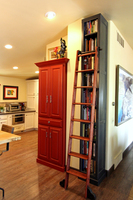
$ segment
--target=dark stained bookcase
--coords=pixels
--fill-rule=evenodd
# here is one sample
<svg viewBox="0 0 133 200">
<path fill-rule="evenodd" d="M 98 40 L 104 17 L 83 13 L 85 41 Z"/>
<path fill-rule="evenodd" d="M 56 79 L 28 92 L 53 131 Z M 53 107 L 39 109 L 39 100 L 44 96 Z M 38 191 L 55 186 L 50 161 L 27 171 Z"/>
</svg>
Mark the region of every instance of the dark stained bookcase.
<svg viewBox="0 0 133 200">
<path fill-rule="evenodd" d="M 97 80 L 96 101 L 95 113 L 94 134 L 92 150 L 91 171 L 90 181 L 92 184 L 99 185 L 106 175 L 105 164 L 105 157 L 106 129 L 106 108 L 107 86 L 107 42 L 108 28 L 108 24 L 106 20 L 101 14 L 98 14 L 93 16 L 82 20 L 82 50 L 83 52 L 94 51 L 96 47 L 97 46 L 99 50 L 98 57 L 98 73 Z M 81 135 L 82 136 L 88 136 L 89 134 L 89 124 L 87 123 L 81 123 L 80 129 Z M 82 59 L 82 64 L 81 68 L 83 69 L 87 68 L 91 66 L 93 69 L 92 63 L 90 66 L 89 62 L 93 62 L 95 61 L 90 61 L 88 57 Z M 83 154 L 87 154 L 87 147 L 88 149 L 89 142 L 85 144 L 82 140 L 80 143 L 80 152 Z M 86 164 L 84 160 L 80 159 L 80 171 L 86 173 Z M 85 101 L 85 89 L 81 89 L 81 102 Z M 85 107 L 81 105 L 81 119 L 84 119 L 84 113 Z M 88 75 L 83 74 L 82 81 L 83 79 L 83 84 L 87 80 L 86 76 Z M 87 92 L 91 94 L 91 90 Z"/>
</svg>

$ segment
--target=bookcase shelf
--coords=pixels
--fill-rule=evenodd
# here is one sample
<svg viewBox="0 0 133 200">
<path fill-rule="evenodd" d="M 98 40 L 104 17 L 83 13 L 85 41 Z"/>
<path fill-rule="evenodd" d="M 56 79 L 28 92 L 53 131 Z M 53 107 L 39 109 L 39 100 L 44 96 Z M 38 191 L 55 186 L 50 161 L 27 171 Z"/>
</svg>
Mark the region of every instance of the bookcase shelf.
<svg viewBox="0 0 133 200">
<path fill-rule="evenodd" d="M 95 52 L 96 46 L 99 48 L 98 60 L 97 79 L 95 110 L 95 119 L 93 135 L 92 150 L 92 155 L 90 171 L 90 181 L 92 184 L 99 185 L 106 175 L 105 164 L 105 152 L 106 130 L 106 106 L 107 84 L 107 44 L 108 24 L 104 17 L 100 14 L 93 16 L 82 20 L 82 52 L 86 53 L 91 52 L 89 53 Z M 85 56 L 85 53 L 83 58 L 82 56 L 81 66 L 81 70 L 76 73 L 81 73 L 82 79 L 82 87 L 76 87 L 81 89 L 81 117 L 80 136 L 88 138 L 90 126 L 89 113 L 89 105 L 91 108 L 91 94 L 93 86 L 94 63 L 95 61 L 93 55 L 89 55 Z M 87 154 L 87 150 L 89 145 L 89 141 L 80 141 L 80 154 Z M 83 159 L 80 159 L 80 171 L 86 173 L 87 165 L 87 161 Z"/>
</svg>

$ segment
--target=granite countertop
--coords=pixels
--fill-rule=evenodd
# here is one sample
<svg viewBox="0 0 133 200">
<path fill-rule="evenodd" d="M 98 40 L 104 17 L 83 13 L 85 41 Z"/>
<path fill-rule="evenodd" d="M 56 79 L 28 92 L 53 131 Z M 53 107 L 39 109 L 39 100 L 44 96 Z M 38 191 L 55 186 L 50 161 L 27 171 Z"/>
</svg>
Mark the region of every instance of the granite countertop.
<svg viewBox="0 0 133 200">
<path fill-rule="evenodd" d="M 35 112 L 37 110 L 33 109 L 27 109 L 29 108 L 25 109 L 25 111 L 20 110 L 22 111 L 18 111 L 6 112 L 0 112 L 0 115 L 15 114 L 20 113 Z"/>
</svg>

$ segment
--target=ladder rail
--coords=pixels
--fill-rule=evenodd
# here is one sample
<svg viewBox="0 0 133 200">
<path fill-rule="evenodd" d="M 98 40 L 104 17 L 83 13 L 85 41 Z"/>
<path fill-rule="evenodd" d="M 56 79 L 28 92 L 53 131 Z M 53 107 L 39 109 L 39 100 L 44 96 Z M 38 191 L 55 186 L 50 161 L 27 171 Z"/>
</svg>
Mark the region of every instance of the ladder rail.
<svg viewBox="0 0 133 200">
<path fill-rule="evenodd" d="M 67 160 L 67 164 L 66 171 L 68 171 L 70 168 L 70 158 L 69 154 L 71 151 L 72 143 L 72 139 L 69 137 L 72 136 L 73 130 L 73 125 L 74 121 L 71 120 L 74 118 L 75 105 L 74 107 L 73 104 L 75 102 L 76 96 L 76 91 L 75 87 L 77 84 L 77 73 L 75 73 L 74 80 L 73 95 L 72 101 L 71 114 L 70 126 L 69 135 L 68 149 Z M 79 52 L 77 49 L 76 56 L 76 61 L 75 68 L 75 72 L 78 70 L 79 60 L 78 56 Z M 68 173 L 66 173 L 65 186 L 65 190 L 68 186 L 68 180 L 69 176 Z"/>
<path fill-rule="evenodd" d="M 95 108 L 96 92 L 97 76 L 98 59 L 98 54 L 96 54 L 95 59 L 95 64 L 94 75 L 93 90 L 92 104 L 91 113 L 91 117 L 90 132 L 90 139 L 89 144 L 88 157 L 87 172 L 86 188 L 85 192 L 85 196 L 87 199 L 87 187 L 89 186 L 90 180 L 90 169 L 92 154 L 92 148 L 93 138 L 94 122 Z M 96 53 L 97 51 L 97 46 L 96 48 Z"/>
</svg>

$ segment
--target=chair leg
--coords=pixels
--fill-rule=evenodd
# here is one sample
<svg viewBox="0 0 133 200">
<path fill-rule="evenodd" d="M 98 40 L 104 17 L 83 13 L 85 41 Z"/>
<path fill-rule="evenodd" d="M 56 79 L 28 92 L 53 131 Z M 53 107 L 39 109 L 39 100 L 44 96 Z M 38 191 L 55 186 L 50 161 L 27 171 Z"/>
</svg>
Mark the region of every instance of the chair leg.
<svg viewBox="0 0 133 200">
<path fill-rule="evenodd" d="M 4 197 L 4 189 L 2 188 L 0 188 L 1 191 L 2 189 L 3 193 L 3 199 Z"/>
</svg>

